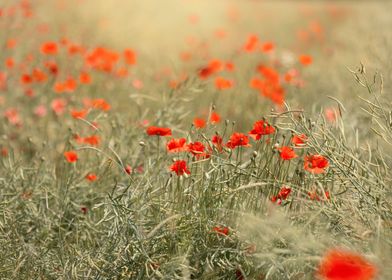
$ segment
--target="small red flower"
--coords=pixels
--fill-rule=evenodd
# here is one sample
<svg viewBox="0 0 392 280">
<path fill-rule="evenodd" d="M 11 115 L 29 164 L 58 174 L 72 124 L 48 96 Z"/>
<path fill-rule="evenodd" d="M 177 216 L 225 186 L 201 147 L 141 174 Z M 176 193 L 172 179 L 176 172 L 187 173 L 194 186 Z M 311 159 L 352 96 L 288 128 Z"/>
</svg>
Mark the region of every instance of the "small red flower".
<svg viewBox="0 0 392 280">
<path fill-rule="evenodd" d="M 175 153 L 185 151 L 187 150 L 186 139 L 184 138 L 175 139 L 173 138 L 168 142 L 166 147 L 168 152 Z"/>
<path fill-rule="evenodd" d="M 212 112 L 210 118 L 210 123 L 212 124 L 216 124 L 220 122 L 221 118 L 219 114 L 215 112 Z"/>
<path fill-rule="evenodd" d="M 253 128 L 249 133 L 249 134 L 253 139 L 258 140 L 262 137 L 260 136 L 272 134 L 275 132 L 275 128 L 273 126 L 269 125 L 267 121 L 261 120 L 255 122 Z"/>
<path fill-rule="evenodd" d="M 172 134 L 172 132 L 170 128 L 161 127 L 151 126 L 149 127 L 148 127 L 146 131 L 148 135 L 152 136 L 156 135 L 157 136 L 171 136 Z"/>
<path fill-rule="evenodd" d="M 291 140 L 292 143 L 296 146 L 303 146 L 306 142 L 308 138 L 305 134 L 300 134 L 302 135 L 294 135 Z"/>
<path fill-rule="evenodd" d="M 69 163 L 73 163 L 77 161 L 78 160 L 78 156 L 76 152 L 71 150 L 72 151 L 68 151 L 64 152 L 64 156 Z"/>
<path fill-rule="evenodd" d="M 90 174 L 86 175 L 86 179 L 91 182 L 92 182 L 96 181 L 98 177 L 97 176 L 95 173 L 88 173 Z"/>
<path fill-rule="evenodd" d="M 203 143 L 196 141 L 198 142 L 195 142 L 188 144 L 188 150 L 193 156 L 200 157 L 206 156 L 205 149 L 205 145 L 204 147 Z"/>
<path fill-rule="evenodd" d="M 133 170 L 131 166 L 129 165 L 128 164 L 125 168 L 125 172 L 129 175 L 131 174 Z"/>
<path fill-rule="evenodd" d="M 278 204 L 281 204 L 282 201 L 287 199 L 289 195 L 291 192 L 291 188 L 283 186 L 280 190 L 278 194 L 277 195 L 272 197 L 271 200 L 272 202 L 276 202 L 276 200 Z"/>
<path fill-rule="evenodd" d="M 223 147 L 223 141 L 222 137 L 216 134 L 216 135 L 213 136 L 211 142 L 215 145 L 218 150 L 218 151 L 222 151 Z"/>
<path fill-rule="evenodd" d="M 304 169 L 309 172 L 315 174 L 319 174 L 324 173 L 326 168 L 329 166 L 329 162 L 328 161 L 324 156 L 315 154 L 317 155 L 310 155 L 305 157 L 304 162 Z"/>
<path fill-rule="evenodd" d="M 327 252 L 320 263 L 318 268 L 317 275 L 320 279 L 325 280 L 368 280 L 375 279 L 377 272 L 376 266 L 368 261 L 362 256 L 353 252 L 348 251 L 340 249 L 332 249 Z"/>
<path fill-rule="evenodd" d="M 82 207 L 80 208 L 83 214 L 87 214 L 88 210 L 88 208 L 86 207 Z"/>
<path fill-rule="evenodd" d="M 307 66 L 311 64 L 312 64 L 313 60 L 311 56 L 309 55 L 300 55 L 299 57 L 299 61 L 302 65 Z"/>
<path fill-rule="evenodd" d="M 239 146 L 242 146 L 249 147 L 249 139 L 245 134 L 241 133 L 236 133 L 236 132 L 232 134 L 229 141 L 228 140 L 227 147 L 230 147 L 228 148 L 233 149 Z"/>
<path fill-rule="evenodd" d="M 200 129 L 205 127 L 206 125 L 206 120 L 205 120 L 201 118 L 194 118 L 193 123 L 195 127 Z"/>
<path fill-rule="evenodd" d="M 220 226 L 216 226 L 215 228 L 214 226 L 212 230 L 217 233 L 220 234 L 227 236 L 229 233 L 229 228 L 227 227 Z"/>
<path fill-rule="evenodd" d="M 186 174 L 190 174 L 190 172 L 187 167 L 186 161 L 182 160 L 177 160 L 171 165 L 170 169 L 171 171 L 176 173 L 178 177 L 179 176 L 184 175 L 186 172 Z"/>
<path fill-rule="evenodd" d="M 44 54 L 48 55 L 52 55 L 57 54 L 58 48 L 57 43 L 53 42 L 47 42 L 41 45 L 41 52 Z"/>
<path fill-rule="evenodd" d="M 278 149 L 280 153 L 280 158 L 284 160 L 290 160 L 297 157 L 296 153 L 295 152 L 292 148 L 285 146 L 284 147 L 278 148 Z"/>
</svg>

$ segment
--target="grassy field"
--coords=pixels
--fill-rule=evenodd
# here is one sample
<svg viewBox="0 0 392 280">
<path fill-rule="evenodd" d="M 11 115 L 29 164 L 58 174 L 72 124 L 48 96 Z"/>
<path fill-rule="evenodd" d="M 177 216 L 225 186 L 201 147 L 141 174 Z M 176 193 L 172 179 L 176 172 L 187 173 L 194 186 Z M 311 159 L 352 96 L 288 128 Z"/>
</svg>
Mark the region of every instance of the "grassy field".
<svg viewBox="0 0 392 280">
<path fill-rule="evenodd" d="M 298 279 L 343 280 L 392 279 L 392 97 L 392 30 L 391 3 L 371 1 L 298 1 L 170 0 L 166 1 L 74 0 L 2 0 L 0 4 L 0 228 L 0 279 Z"/>
</svg>

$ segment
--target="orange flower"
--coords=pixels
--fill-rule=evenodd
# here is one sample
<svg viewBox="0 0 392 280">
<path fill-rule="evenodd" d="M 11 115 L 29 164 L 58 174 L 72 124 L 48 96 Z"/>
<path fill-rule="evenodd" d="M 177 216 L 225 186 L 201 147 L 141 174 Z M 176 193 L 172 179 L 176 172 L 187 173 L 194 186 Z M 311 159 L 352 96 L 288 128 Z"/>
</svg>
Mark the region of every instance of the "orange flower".
<svg viewBox="0 0 392 280">
<path fill-rule="evenodd" d="M 190 172 L 187 167 L 186 162 L 183 160 L 177 160 L 172 164 L 170 168 L 172 172 L 174 172 L 179 176 L 186 174 L 190 174 Z"/>
<path fill-rule="evenodd" d="M 222 77 L 216 77 L 215 82 L 215 87 L 219 90 L 223 90 L 232 88 L 234 84 L 232 80 L 226 79 Z"/>
<path fill-rule="evenodd" d="M 76 119 L 80 118 L 83 119 L 87 116 L 88 112 L 88 110 L 86 109 L 78 111 L 76 110 L 72 110 L 71 112 L 71 116 Z"/>
<path fill-rule="evenodd" d="M 127 49 L 125 50 L 124 51 L 124 57 L 125 61 L 128 65 L 132 65 L 136 64 L 136 53 L 131 49 Z"/>
<path fill-rule="evenodd" d="M 340 249 L 332 249 L 327 252 L 320 263 L 318 268 L 317 275 L 320 279 L 325 280 L 368 280 L 375 279 L 377 272 L 376 266 L 368 261 L 362 256 L 353 252 L 348 251 Z"/>
<path fill-rule="evenodd" d="M 49 55 L 53 55 L 57 54 L 58 50 L 58 48 L 57 43 L 53 42 L 47 42 L 41 45 L 41 52 L 44 54 Z"/>
<path fill-rule="evenodd" d="M 243 50 L 247 52 L 251 52 L 255 50 L 259 42 L 259 39 L 257 35 L 252 34 L 252 35 L 249 36 L 246 42 L 243 47 Z"/>
<path fill-rule="evenodd" d="M 261 51 L 266 53 L 269 52 L 273 51 L 275 47 L 274 43 L 272 42 L 265 42 L 261 47 Z"/>
<path fill-rule="evenodd" d="M 326 119 L 331 123 L 332 123 L 336 122 L 337 118 L 337 115 L 335 109 L 331 108 L 326 108 L 324 112 L 325 116 Z"/>
<path fill-rule="evenodd" d="M 204 119 L 200 118 L 194 118 L 193 123 L 195 127 L 200 129 L 205 127 L 206 125 L 206 121 Z"/>
<path fill-rule="evenodd" d="M 175 139 L 173 138 L 168 142 L 166 147 L 168 152 L 175 153 L 185 151 L 187 150 L 186 139 L 184 138 Z"/>
<path fill-rule="evenodd" d="M 286 160 L 290 160 L 294 158 L 298 157 L 293 149 L 292 149 L 289 147 L 285 146 L 277 149 L 279 150 L 281 159 Z"/>
<path fill-rule="evenodd" d="M 305 157 L 304 162 L 304 169 L 309 172 L 315 174 L 319 174 L 324 173 L 326 168 L 329 166 L 329 162 L 328 161 L 324 156 L 315 154 L 317 155 L 310 155 Z"/>
<path fill-rule="evenodd" d="M 229 141 L 228 140 L 227 147 L 229 147 L 231 149 L 241 146 L 249 147 L 249 138 L 244 134 L 235 132 L 235 133 L 232 134 Z"/>
<path fill-rule="evenodd" d="M 78 160 L 78 156 L 76 152 L 71 150 L 72 151 L 68 151 L 64 152 L 64 156 L 69 163 L 73 163 L 77 161 Z"/>
<path fill-rule="evenodd" d="M 98 177 L 97 176 L 95 173 L 90 173 L 85 177 L 88 181 L 92 182 L 96 181 Z"/>
<path fill-rule="evenodd" d="M 313 60 L 311 56 L 309 55 L 300 55 L 299 57 L 299 61 L 302 65 L 307 66 L 311 64 L 312 64 Z"/>
<path fill-rule="evenodd" d="M 56 98 L 58 99 L 54 99 L 51 103 L 51 107 L 53 111 L 54 111 L 56 115 L 61 115 L 63 114 L 65 110 L 67 105 L 67 101 L 66 100 L 61 98 Z"/>
<path fill-rule="evenodd" d="M 90 84 L 91 82 L 91 76 L 86 72 L 81 72 L 79 76 L 79 80 L 81 84 Z"/>
<path fill-rule="evenodd" d="M 148 127 L 146 131 L 148 135 L 153 136 L 153 135 L 160 136 L 171 136 L 172 134 L 172 132 L 170 128 L 161 127 L 151 126 L 149 127 Z"/>
<path fill-rule="evenodd" d="M 101 140 L 99 136 L 97 135 L 93 135 L 91 136 L 90 136 L 82 138 L 82 142 L 86 144 L 88 144 L 92 146 L 98 146 Z"/>
</svg>

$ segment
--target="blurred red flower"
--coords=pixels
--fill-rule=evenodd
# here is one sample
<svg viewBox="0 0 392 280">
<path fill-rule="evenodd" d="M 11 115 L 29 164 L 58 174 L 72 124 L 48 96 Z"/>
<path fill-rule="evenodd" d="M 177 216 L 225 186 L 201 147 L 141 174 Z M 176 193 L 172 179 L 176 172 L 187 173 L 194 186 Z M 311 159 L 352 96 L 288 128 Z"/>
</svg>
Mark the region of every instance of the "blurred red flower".
<svg viewBox="0 0 392 280">
<path fill-rule="evenodd" d="M 377 269 L 376 266 L 368 261 L 362 256 L 353 252 L 348 251 L 340 249 L 332 249 L 327 252 L 320 263 L 318 268 L 317 275 L 320 279 L 325 280 L 369 280 L 374 279 L 377 273 Z"/>
<path fill-rule="evenodd" d="M 296 153 L 295 152 L 292 148 L 285 146 L 284 147 L 278 148 L 278 149 L 280 153 L 280 158 L 284 160 L 290 160 L 297 157 Z"/>
<path fill-rule="evenodd" d="M 72 151 L 68 151 L 64 152 L 64 156 L 68 162 L 73 163 L 77 161 L 78 160 L 78 156 L 76 152 L 71 150 Z"/>
<path fill-rule="evenodd" d="M 185 151 L 187 150 L 186 139 L 184 138 L 175 139 L 173 138 L 168 142 L 166 146 L 168 152 L 175 153 Z"/>
<path fill-rule="evenodd" d="M 153 136 L 153 135 L 160 136 L 171 136 L 172 134 L 172 132 L 170 128 L 163 127 L 149 126 L 146 131 L 148 135 Z"/>
<path fill-rule="evenodd" d="M 233 149 L 239 146 L 242 146 L 249 147 L 249 139 L 245 134 L 236 132 L 232 134 L 227 144 L 227 148 L 228 147 L 231 149 Z"/>
</svg>

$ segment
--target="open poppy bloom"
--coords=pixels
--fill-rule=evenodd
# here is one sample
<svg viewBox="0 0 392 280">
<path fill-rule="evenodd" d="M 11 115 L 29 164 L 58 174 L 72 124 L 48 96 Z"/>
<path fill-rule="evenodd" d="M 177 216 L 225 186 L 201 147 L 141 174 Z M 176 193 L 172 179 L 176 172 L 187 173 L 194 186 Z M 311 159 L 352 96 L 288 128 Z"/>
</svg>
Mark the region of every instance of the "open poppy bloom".
<svg viewBox="0 0 392 280">
<path fill-rule="evenodd" d="M 173 138 L 168 142 L 166 147 L 168 152 L 175 153 L 185 151 L 187 150 L 186 139 L 184 138 L 175 139 Z"/>
<path fill-rule="evenodd" d="M 366 260 L 365 258 L 358 254 L 348 251 L 340 249 L 332 249 L 325 254 L 318 268 L 317 274 L 319 279 L 326 280 L 370 280 L 375 278 L 377 270 L 375 266 Z"/>
<path fill-rule="evenodd" d="M 307 140 L 308 139 L 306 135 L 304 134 L 300 134 L 302 135 L 294 135 L 291 140 L 292 143 L 296 146 L 303 146 Z"/>
<path fill-rule="evenodd" d="M 228 140 L 227 147 L 229 147 L 231 149 L 241 146 L 249 147 L 249 139 L 245 134 L 236 132 L 232 134 L 229 141 Z"/>
<path fill-rule="evenodd" d="M 76 152 L 71 150 L 72 151 L 68 151 L 64 152 L 64 156 L 69 163 L 73 163 L 77 161 L 78 160 L 78 156 Z"/>
<path fill-rule="evenodd" d="M 209 155 L 205 153 L 205 145 L 204 147 L 203 143 L 197 141 L 189 144 L 188 145 L 188 151 L 194 156 L 198 158 L 206 156 L 207 158 L 208 156 Z"/>
<path fill-rule="evenodd" d="M 157 136 L 171 136 L 172 134 L 172 132 L 170 128 L 161 127 L 151 126 L 149 127 L 148 127 L 146 131 L 148 135 L 152 136 L 156 135 Z"/>
<path fill-rule="evenodd" d="M 253 128 L 249 133 L 249 134 L 253 139 L 258 140 L 262 137 L 260 136 L 272 134 L 275 132 L 275 128 L 273 126 L 269 125 L 267 121 L 261 120 L 254 122 Z"/>
<path fill-rule="evenodd" d="M 190 172 L 187 167 L 186 161 L 182 160 L 177 160 L 171 165 L 170 169 L 171 171 L 176 173 L 178 175 L 176 176 L 181 176 L 185 174 L 190 174 Z"/>
<path fill-rule="evenodd" d="M 304 169 L 309 172 L 315 174 L 319 174 L 324 173 L 326 168 L 329 166 L 329 162 L 328 161 L 324 156 L 315 154 L 317 155 L 309 155 L 305 157 L 304 162 Z"/>
<path fill-rule="evenodd" d="M 285 146 L 284 147 L 278 148 L 278 149 L 280 153 L 280 158 L 284 160 L 290 160 L 294 158 L 298 157 L 293 149 L 289 147 Z"/>
<path fill-rule="evenodd" d="M 302 65 L 307 66 L 311 64 L 312 64 L 313 60 L 311 56 L 309 55 L 300 55 L 299 57 L 299 61 Z"/>
</svg>

